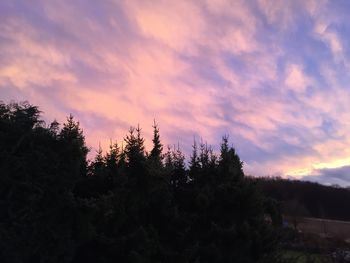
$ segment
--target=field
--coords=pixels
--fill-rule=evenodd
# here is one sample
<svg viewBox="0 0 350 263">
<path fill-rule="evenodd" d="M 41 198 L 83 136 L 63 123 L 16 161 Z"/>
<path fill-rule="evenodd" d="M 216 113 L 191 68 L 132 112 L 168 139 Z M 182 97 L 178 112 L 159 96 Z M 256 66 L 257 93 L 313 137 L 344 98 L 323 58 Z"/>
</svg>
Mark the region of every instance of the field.
<svg viewBox="0 0 350 263">
<path fill-rule="evenodd" d="M 299 232 L 306 233 L 317 234 L 323 237 L 327 237 L 341 239 L 346 241 L 350 241 L 350 222 L 344 221 L 333 220 L 314 218 L 305 218 L 297 217 L 299 218 L 289 217 L 284 217 L 285 221 L 292 227 L 295 219 L 297 223 L 297 228 Z"/>
<path fill-rule="evenodd" d="M 298 238 L 290 243 L 282 253 L 284 259 L 288 259 L 291 262 L 350 262 L 350 222 L 344 221 L 332 220 L 316 218 L 294 217 L 284 217 L 284 224 L 292 228 L 296 227 L 298 234 Z"/>
</svg>

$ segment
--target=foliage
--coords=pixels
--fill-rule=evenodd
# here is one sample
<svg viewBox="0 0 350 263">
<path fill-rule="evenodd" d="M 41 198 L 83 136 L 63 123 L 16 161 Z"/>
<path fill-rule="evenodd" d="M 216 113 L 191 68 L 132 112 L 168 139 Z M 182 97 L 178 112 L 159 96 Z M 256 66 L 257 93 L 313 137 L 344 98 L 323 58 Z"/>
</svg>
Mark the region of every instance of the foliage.
<svg viewBox="0 0 350 263">
<path fill-rule="evenodd" d="M 255 179 L 251 178 L 257 185 L 261 192 L 267 196 L 276 200 L 280 203 L 284 214 L 292 216 L 306 216 L 320 218 L 333 219 L 337 220 L 350 221 L 350 210 L 338 204 L 350 202 L 350 193 L 349 189 L 323 185 L 316 183 L 304 181 L 292 180 L 277 178 L 261 178 Z"/>
<path fill-rule="evenodd" d="M 179 147 L 169 148 L 163 156 L 158 126 L 154 123 L 153 147 L 150 153 L 146 152 L 140 127 L 130 129 L 124 140 L 125 147 L 112 142 L 106 155 L 100 147 L 94 160 L 90 163 L 86 160 L 88 151 L 83 133 L 78 123 L 70 115 L 62 127 L 55 121 L 47 127 L 41 119 L 38 108 L 27 103 L 14 103 L 7 105 L 0 102 L 0 212 L 0 262 L 214 262 L 255 262 L 273 250 L 275 242 L 273 226 L 266 221 L 266 214 L 279 218 L 273 202 L 268 202 L 244 176 L 243 165 L 234 148 L 228 145 L 228 137 L 223 138 L 220 155 L 216 156 L 206 144 L 194 145 L 189 169 L 186 168 L 185 158 Z"/>
</svg>

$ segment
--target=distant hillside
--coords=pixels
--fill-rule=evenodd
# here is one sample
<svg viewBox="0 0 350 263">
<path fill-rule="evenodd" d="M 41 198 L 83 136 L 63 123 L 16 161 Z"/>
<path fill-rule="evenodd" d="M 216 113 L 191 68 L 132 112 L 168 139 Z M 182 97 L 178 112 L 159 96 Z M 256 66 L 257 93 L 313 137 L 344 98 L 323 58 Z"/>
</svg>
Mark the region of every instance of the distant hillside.
<svg viewBox="0 0 350 263">
<path fill-rule="evenodd" d="M 331 186 L 327 186 L 316 183 L 296 180 L 290 180 L 278 178 L 259 178 L 257 179 L 253 179 L 264 194 L 279 201 L 281 206 L 282 212 L 287 215 L 309 216 L 310 217 L 324 218 L 338 220 L 350 221 L 350 189 Z"/>
</svg>

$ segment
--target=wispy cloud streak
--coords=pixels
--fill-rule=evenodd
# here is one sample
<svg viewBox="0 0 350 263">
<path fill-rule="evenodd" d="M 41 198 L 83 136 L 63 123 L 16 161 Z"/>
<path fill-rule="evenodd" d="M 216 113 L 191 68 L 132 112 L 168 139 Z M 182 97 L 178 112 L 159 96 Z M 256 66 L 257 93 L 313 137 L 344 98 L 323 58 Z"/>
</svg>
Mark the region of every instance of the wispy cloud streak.
<svg viewBox="0 0 350 263">
<path fill-rule="evenodd" d="M 348 16 L 350 4 L 345 1 L 287 1 L 279 2 L 267 0 L 251 1 L 121 1 L 49 1 L 37 0 L 29 2 L 4 0 L 0 4 L 0 93 L 3 100 L 28 100 L 41 106 L 49 121 L 55 117 L 62 122 L 68 113 L 73 113 L 81 122 L 92 147 L 96 147 L 100 140 L 105 147 L 111 138 L 121 139 L 129 126 L 139 123 L 144 129 L 146 137 L 150 138 L 152 119 L 156 118 L 161 128 L 164 143 L 191 143 L 194 135 L 205 138 L 210 144 L 216 144 L 223 134 L 228 134 L 245 162 L 245 172 L 258 175 L 290 175 L 299 177 L 312 174 L 316 169 L 327 169 L 348 165 L 350 144 L 349 42 L 350 24 Z M 342 176 L 343 181 L 350 181 L 346 176 Z"/>
</svg>

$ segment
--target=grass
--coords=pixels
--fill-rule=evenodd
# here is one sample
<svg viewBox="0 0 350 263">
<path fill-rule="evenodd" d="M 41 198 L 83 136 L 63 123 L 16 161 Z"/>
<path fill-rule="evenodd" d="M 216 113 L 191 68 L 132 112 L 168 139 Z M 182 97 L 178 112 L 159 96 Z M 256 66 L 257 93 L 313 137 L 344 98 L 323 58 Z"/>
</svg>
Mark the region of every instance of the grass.
<svg viewBox="0 0 350 263">
<path fill-rule="evenodd" d="M 277 258 L 276 262 L 285 263 L 330 263 L 332 262 L 328 256 L 320 254 L 314 254 L 297 251 L 291 250 L 281 250 L 276 257 Z"/>
</svg>

